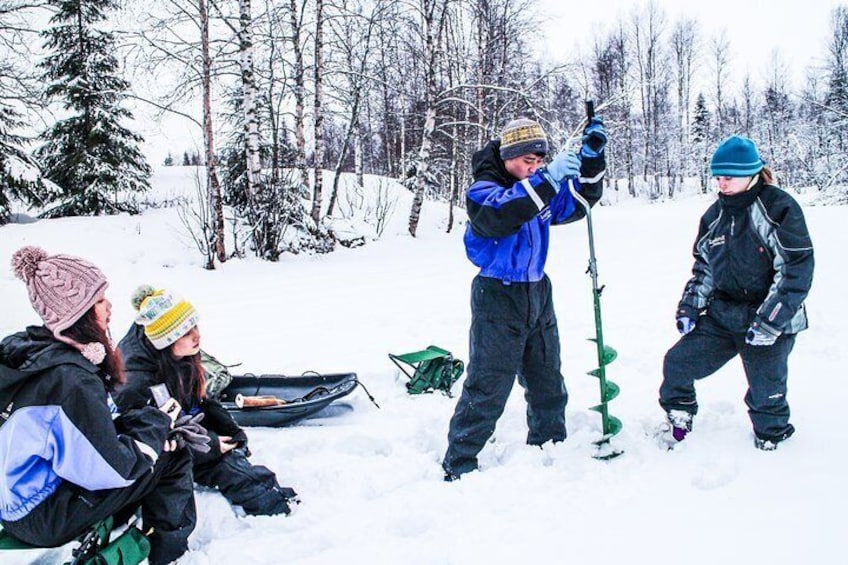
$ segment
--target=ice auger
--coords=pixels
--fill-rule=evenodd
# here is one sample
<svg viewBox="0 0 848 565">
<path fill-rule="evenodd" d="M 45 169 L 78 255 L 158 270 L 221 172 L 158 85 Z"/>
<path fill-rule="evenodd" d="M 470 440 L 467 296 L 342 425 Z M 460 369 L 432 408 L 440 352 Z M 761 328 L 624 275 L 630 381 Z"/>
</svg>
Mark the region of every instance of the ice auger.
<svg viewBox="0 0 848 565">
<path fill-rule="evenodd" d="M 620 389 L 618 385 L 606 379 L 605 366 L 611 363 L 617 356 L 617 352 L 611 347 L 604 344 L 602 326 L 600 299 L 604 286 L 599 286 L 598 279 L 597 263 L 595 254 L 591 208 L 588 202 L 577 192 L 574 179 L 569 179 L 569 189 L 573 197 L 585 210 L 588 229 L 589 257 L 589 265 L 587 271 L 592 280 L 594 304 L 595 337 L 588 340 L 596 343 L 599 368 L 586 373 L 599 379 L 601 402 L 589 409 L 599 412 L 602 418 L 602 437 L 593 443 L 599 448 L 594 458 L 605 460 L 611 459 L 623 453 L 621 449 L 614 448 L 610 443 L 610 439 L 621 431 L 623 422 L 608 413 L 608 402 L 618 396 Z M 594 116 L 594 101 L 586 101 L 586 109 L 589 124 Z"/>
</svg>

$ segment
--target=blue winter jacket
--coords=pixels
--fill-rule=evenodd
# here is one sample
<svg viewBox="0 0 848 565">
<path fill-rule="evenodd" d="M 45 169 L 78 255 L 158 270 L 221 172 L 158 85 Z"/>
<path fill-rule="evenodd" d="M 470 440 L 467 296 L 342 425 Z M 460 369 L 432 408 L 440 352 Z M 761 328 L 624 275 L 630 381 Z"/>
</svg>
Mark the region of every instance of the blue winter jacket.
<svg viewBox="0 0 848 565">
<path fill-rule="evenodd" d="M 499 154 L 499 141 L 495 139 L 475 154 L 472 160 L 474 182 L 467 191 L 467 209 L 469 221 L 464 238 L 467 256 L 472 263 L 479 267 L 482 276 L 500 279 L 506 283 L 540 281 L 543 277 L 549 242 L 550 225 L 569 223 L 585 216 L 585 212 L 572 196 L 565 180 L 557 186 L 550 181 L 545 169 L 540 169 L 527 179 L 519 180 L 507 171 Z M 605 159 L 602 153 L 598 158 L 582 159 L 581 174 L 577 189 L 590 205 L 594 205 L 602 195 L 602 180 L 605 170 Z"/>
<path fill-rule="evenodd" d="M 70 346 L 56 340 L 45 327 L 33 327 L 5 338 L 0 345 L 0 521 L 18 521 L 55 492 L 65 480 L 87 490 L 124 488 L 151 471 L 163 448 L 170 425 L 170 418 L 156 408 L 148 407 L 119 414 L 107 390 L 100 370 Z"/>
</svg>

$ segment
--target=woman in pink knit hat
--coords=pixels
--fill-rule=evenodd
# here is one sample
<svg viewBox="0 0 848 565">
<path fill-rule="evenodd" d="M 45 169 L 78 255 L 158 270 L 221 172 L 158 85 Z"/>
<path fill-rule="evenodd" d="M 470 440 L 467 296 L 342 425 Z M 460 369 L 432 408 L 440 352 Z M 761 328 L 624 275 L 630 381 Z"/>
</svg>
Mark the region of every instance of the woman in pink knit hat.
<svg viewBox="0 0 848 565">
<path fill-rule="evenodd" d="M 177 449 L 174 441 L 168 439 L 173 424 L 171 415 L 151 406 L 120 412 L 111 397 L 115 385 L 124 381 L 122 364 L 109 339 L 110 302 L 104 297 L 108 282 L 99 268 L 80 258 L 67 255 L 50 255 L 38 247 L 24 247 L 14 254 L 12 263 L 16 276 L 26 283 L 30 301 L 44 323 L 6 337 L 0 344 L 0 517 L 4 531 L 34 546 L 53 547 L 72 541 L 95 523 L 110 516 L 129 517 L 140 505 L 151 545 L 149 563 L 169 563 L 187 551 L 187 539 L 196 524 L 191 459 L 186 449 Z"/>
</svg>

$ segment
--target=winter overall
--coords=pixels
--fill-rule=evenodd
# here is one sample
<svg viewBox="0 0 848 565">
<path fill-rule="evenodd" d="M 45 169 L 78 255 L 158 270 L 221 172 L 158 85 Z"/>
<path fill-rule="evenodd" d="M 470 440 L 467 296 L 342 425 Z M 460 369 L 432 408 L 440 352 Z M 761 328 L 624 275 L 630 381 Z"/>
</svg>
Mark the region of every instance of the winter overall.
<svg viewBox="0 0 848 565">
<path fill-rule="evenodd" d="M 741 358 L 748 383 L 748 389 L 745 400 L 754 431 L 758 438 L 776 443 L 792 435 L 794 428 L 789 422 L 790 410 L 786 399 L 788 370 L 787 360 L 795 341 L 795 334 L 782 334 L 774 345 L 766 347 L 745 344 L 745 334 L 756 307 L 744 304 L 718 303 L 714 301 L 707 313 L 699 319 L 694 330 L 680 339 L 666 354 L 663 366 L 664 379 L 660 389 L 660 404 L 666 411 L 674 409 L 686 411 L 694 416 L 698 411 L 694 381 L 710 376 L 738 354 Z M 736 319 L 748 319 L 742 328 L 724 323 L 712 311 L 721 308 L 737 313 Z"/>
<path fill-rule="evenodd" d="M 550 440 L 561 441 L 566 438 L 565 411 L 568 396 L 560 368 L 560 343 L 552 299 L 551 284 L 547 276 L 536 282 L 505 284 L 500 280 L 478 275 L 472 282 L 470 346 L 470 360 L 468 374 L 449 429 L 449 445 L 445 459 L 445 468 L 458 475 L 476 468 L 478 454 L 494 431 L 496 423 L 503 411 L 517 374 L 520 384 L 524 387 L 527 404 L 528 444 L 540 445 Z"/>
<path fill-rule="evenodd" d="M 504 409 L 516 376 L 525 390 L 529 444 L 540 445 L 550 440 L 561 441 L 566 438 L 565 409 L 568 397 L 560 367 L 560 343 L 553 305 L 551 283 L 544 270 L 548 248 L 550 225 L 568 223 L 582 218 L 586 213 L 576 205 L 564 181 L 555 185 L 542 169 L 522 181 L 507 172 L 499 154 L 499 141 L 495 139 L 473 156 L 474 181 L 468 191 L 467 204 L 469 220 L 464 239 L 467 257 L 481 270 L 472 283 L 471 304 L 472 317 L 470 337 L 468 373 L 449 428 L 447 450 L 442 464 L 447 477 L 457 477 L 477 468 L 477 456 L 491 436 Z M 578 186 L 583 196 L 593 205 L 600 199 L 605 162 L 603 154 L 582 161 Z"/>
<path fill-rule="evenodd" d="M 741 358 L 748 383 L 745 400 L 756 438 L 776 443 L 793 435 L 794 427 L 789 423 L 790 411 L 787 399 L 788 357 L 794 345 L 796 333 L 808 327 L 804 302 L 811 285 L 814 265 L 813 249 L 801 209 L 791 196 L 775 186 L 767 185 L 761 180 L 746 192 L 730 196 L 719 195 L 719 200 L 702 216 L 698 238 L 694 246 L 695 266 L 678 308 L 678 317 L 687 316 L 696 321 L 694 330 L 680 339 L 665 356 L 659 402 L 664 410 L 681 410 L 693 415 L 698 411 L 694 381 L 710 376 L 738 354 Z M 781 332 L 776 342 L 769 346 L 746 344 L 745 338 L 748 328 L 765 323 Z"/>
<path fill-rule="evenodd" d="M 125 488 L 92 491 L 64 481 L 57 491 L 19 521 L 3 522 L 3 528 L 16 537 L 37 546 L 55 547 L 72 541 L 93 524 L 115 514 L 128 518 L 140 504 L 144 529 L 153 528 L 147 536 L 151 543 L 151 552 L 147 560 L 151 565 L 170 563 L 188 550 L 187 538 L 196 525 L 196 511 L 193 492 L 191 458 L 186 449 L 162 453 L 152 471 Z"/>
</svg>

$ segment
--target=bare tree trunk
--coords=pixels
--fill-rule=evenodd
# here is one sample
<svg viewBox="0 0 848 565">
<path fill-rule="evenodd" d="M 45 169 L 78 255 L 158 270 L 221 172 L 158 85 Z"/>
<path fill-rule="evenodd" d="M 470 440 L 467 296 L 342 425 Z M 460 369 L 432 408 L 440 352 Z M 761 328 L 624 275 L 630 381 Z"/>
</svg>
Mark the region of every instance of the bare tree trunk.
<svg viewBox="0 0 848 565">
<path fill-rule="evenodd" d="M 247 190 L 248 201 L 253 205 L 258 184 L 260 180 L 261 170 L 259 124 L 256 108 L 256 88 L 253 64 L 253 43 L 251 9 L 251 0 L 239 0 L 240 24 L 239 30 L 240 60 L 243 99 L 242 104 L 244 115 Z"/>
<path fill-rule="evenodd" d="M 306 159 L 306 146 L 304 121 L 306 90 L 305 81 L 305 72 L 303 52 L 301 41 L 301 20 L 303 9 L 299 13 L 297 0 L 290 0 L 290 19 L 294 57 L 294 83 L 295 113 L 294 118 L 296 153 L 295 160 L 297 169 L 300 173 L 301 187 L 308 188 L 309 178 Z"/>
<path fill-rule="evenodd" d="M 314 179 L 311 217 L 317 229 L 320 222 L 323 184 L 323 170 L 325 150 L 324 131 L 324 118 L 322 105 L 323 99 L 322 87 L 323 83 L 323 46 L 324 0 L 315 0 L 316 6 L 315 11 L 316 15 L 314 45 L 314 72 L 313 76 L 314 84 L 314 136 L 315 142 L 314 169 Z"/>
<path fill-rule="evenodd" d="M 347 93 L 350 97 L 349 102 L 349 120 L 335 169 L 335 174 L 329 202 L 327 214 L 332 215 L 337 199 L 338 189 L 342 167 L 349 151 L 351 143 L 360 144 L 356 151 L 355 159 L 359 159 L 359 173 L 356 181 L 361 181 L 361 125 L 360 110 L 367 66 L 370 55 L 372 42 L 372 34 L 378 14 L 374 12 L 367 19 L 365 28 L 361 34 L 356 31 L 354 18 L 350 18 L 339 35 L 345 36 L 341 42 L 345 51 L 345 72 L 349 76 Z M 380 10 L 379 4 L 374 10 Z"/>
<path fill-rule="evenodd" d="M 452 231 L 454 220 L 454 207 L 458 191 L 458 181 L 456 173 L 449 176 L 450 187 L 449 200 L 449 210 L 448 223 L 446 231 L 448 234 Z M 451 147 L 451 171 L 455 171 L 458 167 L 458 143 L 453 143 Z M 452 127 L 452 136 L 454 140 L 458 139 L 459 131 L 456 122 Z"/>
<path fill-rule="evenodd" d="M 201 34 L 202 72 L 203 124 L 209 206 L 212 211 L 215 256 L 222 263 L 226 261 L 226 257 L 223 210 L 221 188 L 216 169 L 212 120 L 211 97 L 211 59 L 209 49 L 209 23 L 206 0 L 199 0 L 198 4 Z M 213 269 L 214 265 L 207 264 L 206 268 Z"/>
<path fill-rule="evenodd" d="M 437 115 L 438 94 L 437 89 L 437 69 L 439 61 L 439 42 L 446 18 L 447 0 L 422 0 L 421 4 L 424 44 L 424 69 L 426 85 L 425 106 L 425 116 L 420 146 L 416 161 L 416 180 L 412 205 L 409 218 L 409 233 L 415 237 L 422 207 L 426 185 Z"/>
<path fill-rule="evenodd" d="M 431 103 L 427 110 L 423 129 L 421 145 L 417 157 L 416 180 L 413 202 L 409 219 L 409 232 L 414 238 L 417 228 L 423 203 L 423 198 L 427 181 L 426 177 L 429 167 L 429 161 L 432 144 L 432 135 L 435 129 L 436 113 L 435 107 Z"/>
<path fill-rule="evenodd" d="M 689 170 L 690 154 L 690 115 L 689 111 L 691 94 L 692 71 L 694 64 L 697 36 L 695 20 L 682 20 L 677 23 L 673 31 L 671 40 L 676 71 L 677 101 L 677 152 L 676 177 L 680 186 Z M 673 196 L 675 183 L 672 182 L 669 197 Z"/>
<path fill-rule="evenodd" d="M 730 58 L 729 53 L 730 45 L 725 33 L 722 33 L 713 39 L 712 46 L 712 54 L 715 76 L 714 74 L 715 83 L 716 133 L 719 138 L 724 138 L 726 126 L 725 122 L 724 91 Z"/>
<path fill-rule="evenodd" d="M 358 122 L 354 132 L 354 166 L 355 182 L 360 188 L 364 188 L 364 154 L 362 138 L 362 125 Z"/>
</svg>

